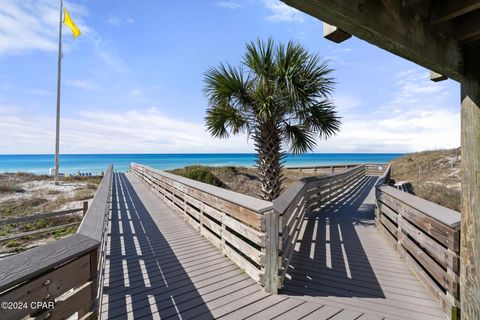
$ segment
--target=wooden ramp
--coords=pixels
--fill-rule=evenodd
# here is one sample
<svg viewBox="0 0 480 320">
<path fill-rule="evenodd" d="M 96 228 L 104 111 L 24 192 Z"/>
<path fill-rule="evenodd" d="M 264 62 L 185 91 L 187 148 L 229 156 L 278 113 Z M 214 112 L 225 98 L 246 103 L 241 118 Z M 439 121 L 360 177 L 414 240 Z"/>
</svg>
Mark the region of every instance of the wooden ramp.
<svg viewBox="0 0 480 320">
<path fill-rule="evenodd" d="M 295 251 L 284 287 L 278 295 L 266 294 L 262 288 L 175 213 L 134 176 L 129 174 L 115 174 L 112 193 L 112 205 L 101 313 L 103 319 L 321 319 L 446 319 L 445 315 L 439 306 L 401 260 L 395 251 L 374 227 L 372 189 L 377 177 L 365 177 L 318 212 L 313 212 L 304 221 L 302 234 Z"/>
</svg>

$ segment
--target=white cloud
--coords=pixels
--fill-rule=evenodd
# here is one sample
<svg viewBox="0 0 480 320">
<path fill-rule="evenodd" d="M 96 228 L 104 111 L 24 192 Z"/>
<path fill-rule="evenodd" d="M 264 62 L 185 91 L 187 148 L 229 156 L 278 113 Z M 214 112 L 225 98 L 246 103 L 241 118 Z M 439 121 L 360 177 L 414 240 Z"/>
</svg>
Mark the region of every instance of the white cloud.
<svg viewBox="0 0 480 320">
<path fill-rule="evenodd" d="M 293 8 L 278 0 L 262 0 L 265 7 L 270 10 L 272 14 L 266 18 L 269 20 L 276 22 L 304 22 L 304 14 L 297 10 Z"/>
<path fill-rule="evenodd" d="M 135 22 L 135 21 L 133 18 L 129 17 L 125 17 L 113 16 L 109 16 L 106 20 L 107 23 L 111 25 L 116 27 L 120 27 L 126 24 L 131 24 Z"/>
<path fill-rule="evenodd" d="M 452 148 L 460 146 L 460 114 L 457 106 L 450 106 L 446 98 L 449 93 L 445 84 L 431 82 L 427 71 L 422 68 L 416 68 L 399 73 L 394 77 L 395 83 L 389 97 L 389 101 L 378 106 L 365 104 L 353 96 L 346 93 L 342 93 L 336 97 L 336 103 L 339 107 L 340 116 L 343 116 L 341 131 L 337 136 L 329 140 L 320 142 L 318 151 L 329 152 L 409 152 L 443 148 Z M 361 106 L 365 108 L 359 108 L 360 112 L 354 109 Z"/>
<path fill-rule="evenodd" d="M 144 110 L 130 110 L 119 112 L 100 110 L 84 112 L 74 116 L 61 118 L 61 153 L 166 153 L 227 152 L 253 152 L 252 144 L 245 135 L 233 136 L 229 139 L 214 139 L 205 129 L 204 124 L 174 119 L 164 114 L 157 107 Z M 343 120 L 341 131 L 338 136 L 327 140 L 320 140 L 316 152 L 410 152 L 430 149 L 459 147 L 460 143 L 460 116 L 458 112 L 441 109 L 434 111 L 416 111 L 400 114 L 388 114 L 382 117 L 360 117 L 347 115 Z M 51 153 L 54 146 L 54 117 L 32 115 L 24 112 L 17 106 L 0 106 L 0 137 L 0 153 Z"/>
<path fill-rule="evenodd" d="M 37 96 L 48 96 L 53 95 L 53 91 L 49 90 L 51 91 L 41 89 L 31 88 L 23 88 L 25 89 L 21 89 L 27 94 Z"/>
<path fill-rule="evenodd" d="M 11 54 L 22 54 L 31 50 L 56 51 L 58 44 L 58 33 L 59 7 L 58 1 L 40 0 L 26 0 L 22 1 L 10 0 L 3 0 L 0 9 L 0 55 Z M 87 14 L 86 9 L 81 6 L 67 2 L 66 5 L 73 19 L 79 27 L 83 34 L 88 33 L 89 29 L 82 20 Z"/>
<path fill-rule="evenodd" d="M 108 42 L 104 41 L 102 37 L 95 32 L 92 32 L 92 36 L 88 37 L 91 40 L 94 54 L 100 59 L 109 67 L 114 71 L 119 74 L 124 74 L 129 72 L 130 70 L 127 63 L 125 62 L 117 52 Z"/>
<path fill-rule="evenodd" d="M 358 98 L 348 94 L 340 93 L 341 94 L 336 94 L 333 100 L 337 110 L 340 112 L 344 112 L 361 106 L 364 105 L 364 102 Z"/>
<path fill-rule="evenodd" d="M 131 90 L 127 93 L 130 95 L 136 97 L 140 97 L 144 95 L 144 91 L 141 89 L 138 88 L 136 89 Z"/>
<path fill-rule="evenodd" d="M 98 89 L 98 88 L 95 84 L 90 81 L 86 80 L 68 80 L 66 83 L 71 86 L 81 89 L 89 91 L 94 91 Z"/>
<path fill-rule="evenodd" d="M 217 4 L 220 7 L 233 10 L 236 9 L 243 7 L 244 3 L 241 2 L 237 0 L 227 0 L 223 1 L 218 1 Z"/>
<path fill-rule="evenodd" d="M 234 136 L 227 140 L 213 139 L 205 130 L 204 123 L 195 123 L 173 119 L 165 115 L 155 107 L 147 110 L 132 110 L 123 112 L 97 111 L 84 112 L 74 117 L 62 118 L 61 127 L 61 153 L 140 153 L 144 152 L 161 153 L 216 152 L 252 152 L 253 147 L 248 144 L 245 136 Z M 51 153 L 54 146 L 54 117 L 49 117 L 23 114 L 20 107 L 15 108 L 0 106 L 0 120 L 3 124 L 0 128 L 0 153 Z"/>
<path fill-rule="evenodd" d="M 433 111 L 415 111 L 383 117 L 344 117 L 341 132 L 335 137 L 329 140 L 320 141 L 317 152 L 411 152 L 443 148 L 452 148 L 460 146 L 460 113 L 444 109 Z"/>
</svg>

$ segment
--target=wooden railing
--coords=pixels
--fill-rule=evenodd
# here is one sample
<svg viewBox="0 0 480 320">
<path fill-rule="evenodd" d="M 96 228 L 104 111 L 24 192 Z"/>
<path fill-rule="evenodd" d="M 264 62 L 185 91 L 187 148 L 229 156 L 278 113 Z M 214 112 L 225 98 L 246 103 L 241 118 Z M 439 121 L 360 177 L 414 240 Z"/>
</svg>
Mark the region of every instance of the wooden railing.
<svg viewBox="0 0 480 320">
<path fill-rule="evenodd" d="M 36 221 L 39 219 L 49 219 L 61 216 L 69 215 L 82 212 L 84 216 L 88 209 L 88 201 L 83 201 L 83 207 L 81 208 L 72 209 L 59 211 L 46 213 L 39 213 L 31 215 L 14 218 L 5 219 L 0 221 L 0 226 L 7 225 L 5 224 L 16 225 L 21 224 L 27 222 Z M 64 223 L 62 224 L 30 231 L 23 232 L 10 234 L 6 236 L 0 237 L 0 243 L 11 240 L 48 232 L 72 226 L 79 225 L 82 221 L 77 221 L 69 223 Z"/>
<path fill-rule="evenodd" d="M 257 282 L 264 287 L 266 292 L 277 292 L 278 220 L 272 203 L 192 180 L 137 164 L 132 163 L 130 168 L 132 173 L 148 184 L 173 210 L 181 214 L 184 219 Z"/>
<path fill-rule="evenodd" d="M 382 163 L 384 164 L 366 164 L 365 167 L 365 174 L 368 176 L 381 176 L 391 167 L 389 166 L 391 165 L 387 164 Z"/>
<path fill-rule="evenodd" d="M 336 165 L 332 165 L 310 166 L 287 167 L 285 169 L 287 170 L 304 172 L 311 173 L 328 173 L 341 172 L 354 167 L 358 166 L 360 164 L 337 164 Z"/>
<path fill-rule="evenodd" d="M 442 305 L 447 314 L 455 315 L 459 306 L 459 269 L 460 213 L 438 205 L 405 192 L 396 189 L 387 185 L 378 185 L 376 191 L 377 206 L 376 215 L 376 224 L 378 228 L 393 245 L 416 274 Z"/>
<path fill-rule="evenodd" d="M 0 319 L 5 320 L 22 318 L 27 316 L 37 319 L 64 319 L 76 314 L 79 319 L 96 318 L 98 309 L 97 300 L 100 296 L 104 255 L 103 250 L 106 237 L 105 233 L 110 207 L 110 194 L 112 178 L 112 165 L 107 170 L 92 202 L 76 234 L 4 259 L 0 260 Z"/>
<path fill-rule="evenodd" d="M 341 173 L 333 174 L 323 177 L 310 177 L 302 179 L 273 201 L 274 207 L 279 217 L 279 270 L 278 287 L 282 287 L 295 246 L 300 233 L 300 228 L 305 217 L 310 211 L 318 208 L 357 182 L 361 177 L 365 175 L 365 165 L 358 165 Z"/>
</svg>

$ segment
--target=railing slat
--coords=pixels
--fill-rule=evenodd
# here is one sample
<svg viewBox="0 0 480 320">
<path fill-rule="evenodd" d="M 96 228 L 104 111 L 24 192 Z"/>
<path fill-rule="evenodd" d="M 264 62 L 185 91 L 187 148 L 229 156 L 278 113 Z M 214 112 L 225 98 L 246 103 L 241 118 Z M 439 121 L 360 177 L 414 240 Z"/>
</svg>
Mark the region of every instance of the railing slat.
<svg viewBox="0 0 480 320">
<path fill-rule="evenodd" d="M 281 287 L 284 279 L 288 270 L 288 266 L 290 261 L 298 238 L 301 231 L 301 226 L 305 217 L 309 211 L 318 208 L 324 203 L 337 196 L 347 188 L 353 184 L 360 178 L 365 175 L 365 165 L 357 165 L 354 167 L 338 173 L 332 174 L 322 177 L 307 177 L 302 179 L 286 191 L 278 198 L 273 201 L 275 211 L 279 216 L 280 224 L 279 251 L 280 255 L 279 260 L 279 281 L 278 286 Z"/>
<path fill-rule="evenodd" d="M 388 239 L 392 239 L 391 232 L 396 238 L 393 243 L 395 247 L 414 271 L 440 302 L 447 313 L 459 306 L 459 253 L 460 213 L 451 210 L 383 184 L 388 180 L 389 168 L 376 187 L 377 214 L 376 223 L 378 228 L 384 232 Z"/>
<path fill-rule="evenodd" d="M 166 203 L 206 238 L 257 282 L 265 287 L 266 292 L 276 292 L 277 279 L 278 235 L 278 218 L 275 214 L 272 203 L 243 195 L 194 181 L 147 167 L 132 163 L 131 172 L 150 187 L 153 191 L 162 196 Z"/>
</svg>

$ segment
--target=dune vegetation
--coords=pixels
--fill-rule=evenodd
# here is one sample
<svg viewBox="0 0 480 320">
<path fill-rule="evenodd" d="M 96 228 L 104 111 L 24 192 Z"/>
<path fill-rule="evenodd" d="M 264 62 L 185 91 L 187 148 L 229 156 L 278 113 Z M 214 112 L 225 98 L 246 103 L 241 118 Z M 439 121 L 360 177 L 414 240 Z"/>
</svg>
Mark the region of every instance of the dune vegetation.
<svg viewBox="0 0 480 320">
<path fill-rule="evenodd" d="M 448 150 L 439 150 L 429 151 L 407 154 L 392 161 L 392 176 L 397 182 L 402 181 L 407 181 L 412 184 L 415 195 L 438 204 L 460 212 L 461 189 L 460 180 L 460 164 L 461 158 L 459 149 L 450 149 Z"/>
<path fill-rule="evenodd" d="M 83 202 L 92 199 L 101 181 L 101 177 L 75 176 L 63 177 L 60 185 L 56 186 L 50 176 L 27 173 L 1 173 L 0 178 L 0 220 L 40 213 L 44 213 L 71 209 L 82 208 Z M 0 225 L 0 238 L 11 235 L 80 221 L 83 216 L 79 213 L 21 223 Z M 70 226 L 42 234 L 32 235 L 18 239 L 0 242 L 0 252 L 21 251 L 62 237 L 77 231 L 77 226 Z"/>
<path fill-rule="evenodd" d="M 254 197 L 261 198 L 261 185 L 258 170 L 252 168 L 229 166 L 216 167 L 200 166 L 188 166 L 184 168 L 171 170 L 169 172 L 202 182 L 210 184 L 247 195 Z M 295 171 L 284 169 L 283 175 L 284 179 L 282 185 L 284 190 L 288 188 L 301 178 L 312 175 L 312 173 Z"/>
</svg>

